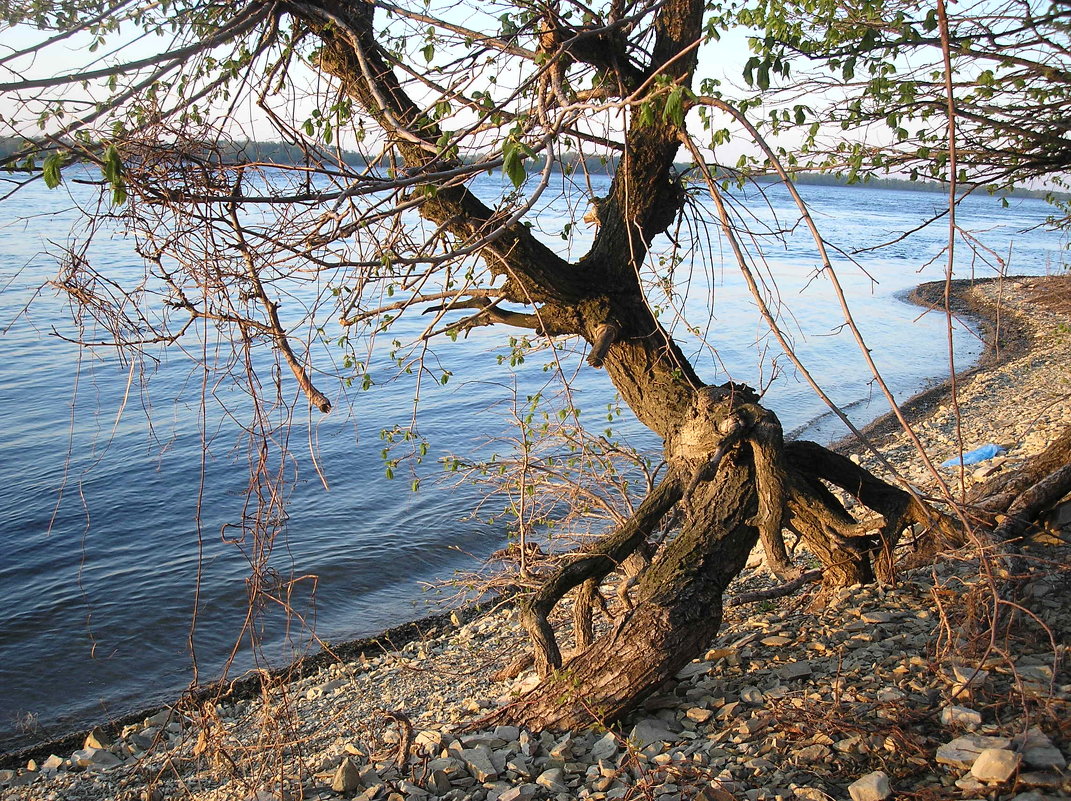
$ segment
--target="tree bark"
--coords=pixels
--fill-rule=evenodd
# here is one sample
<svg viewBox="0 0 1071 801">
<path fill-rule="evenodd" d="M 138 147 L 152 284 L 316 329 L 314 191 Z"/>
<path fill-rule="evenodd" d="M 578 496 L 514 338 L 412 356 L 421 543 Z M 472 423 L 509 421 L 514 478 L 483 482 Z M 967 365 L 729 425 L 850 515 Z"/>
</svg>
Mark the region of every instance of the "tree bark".
<svg viewBox="0 0 1071 801">
<path fill-rule="evenodd" d="M 748 449 L 742 448 L 722 461 L 716 480 L 705 482 L 692 495 L 691 514 L 681 533 L 669 544 L 643 575 L 638 586 L 635 607 L 611 631 L 595 640 L 591 647 L 570 659 L 526 696 L 477 722 L 477 726 L 512 723 L 538 730 L 579 728 L 612 721 L 622 716 L 699 654 L 711 641 L 721 624 L 722 596 L 731 579 L 741 571 L 758 538 L 758 528 L 750 522 L 758 510 L 753 464 Z"/>
</svg>

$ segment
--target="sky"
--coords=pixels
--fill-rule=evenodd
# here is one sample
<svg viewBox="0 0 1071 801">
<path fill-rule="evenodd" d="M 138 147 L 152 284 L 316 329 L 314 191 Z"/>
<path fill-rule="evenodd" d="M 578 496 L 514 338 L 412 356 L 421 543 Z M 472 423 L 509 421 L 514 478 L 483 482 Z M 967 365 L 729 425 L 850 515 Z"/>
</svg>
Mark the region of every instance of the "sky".
<svg viewBox="0 0 1071 801">
<path fill-rule="evenodd" d="M 139 59 L 165 50 L 172 44 L 163 37 L 145 35 L 127 25 L 103 48 L 94 53 L 89 51 L 90 37 L 84 33 L 50 47 L 45 55 L 25 58 L 0 66 L 0 83 L 17 80 L 19 76 L 41 78 L 77 73 L 85 69 L 98 69 L 121 60 Z M 696 85 L 705 78 L 716 78 L 728 85 L 741 83 L 740 78 L 748 53 L 745 31 L 731 31 L 719 41 L 707 43 L 701 49 Z M 323 89 L 322 78 L 304 64 L 292 64 L 287 77 L 297 89 L 291 96 L 277 100 L 280 113 L 298 127 L 310 116 L 315 105 L 310 96 Z M 274 140 L 279 137 L 264 113 L 251 102 L 246 102 L 230 110 L 230 135 L 239 138 Z M 41 106 L 24 103 L 11 93 L 0 93 L 0 117 L 4 122 L 4 133 L 10 132 L 13 122 L 23 130 L 32 130 Z M 41 33 L 26 25 L 0 30 L 0 56 L 26 48 L 43 37 Z M 59 95 L 69 102 L 88 101 L 92 95 L 79 84 L 71 84 L 59 90 Z M 448 15 L 451 21 L 474 27 L 482 22 L 472 16 L 483 12 L 462 12 L 463 6 L 455 4 Z M 75 114 L 85 113 L 88 106 L 80 105 L 75 108 Z M 498 19 L 490 19 L 491 24 L 497 27 Z M 508 80 L 507 72 L 497 77 Z M 95 94 L 102 97 L 99 86 Z"/>
</svg>

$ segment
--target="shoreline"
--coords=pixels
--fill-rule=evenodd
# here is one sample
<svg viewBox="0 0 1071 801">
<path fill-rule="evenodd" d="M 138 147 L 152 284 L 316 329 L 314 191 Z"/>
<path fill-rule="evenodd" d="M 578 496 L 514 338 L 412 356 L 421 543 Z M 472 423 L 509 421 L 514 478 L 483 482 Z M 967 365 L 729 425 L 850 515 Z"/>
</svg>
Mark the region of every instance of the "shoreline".
<svg viewBox="0 0 1071 801">
<path fill-rule="evenodd" d="M 955 378 L 957 383 L 985 371 L 995 369 L 1030 352 L 1030 328 L 1015 316 L 1003 319 L 993 305 L 975 296 L 971 291 L 976 286 L 997 285 L 1002 281 L 1013 281 L 1024 278 L 1035 279 L 1029 276 L 1014 276 L 1009 278 L 956 279 L 951 282 L 950 306 L 954 315 L 965 317 L 979 325 L 983 348 L 980 358 L 972 365 L 957 371 Z M 953 389 L 953 379 L 949 377 L 913 395 L 898 406 L 910 424 L 923 418 L 947 400 Z M 934 281 L 921 284 L 897 295 L 902 301 L 924 308 L 928 312 L 943 314 L 945 281 Z M 891 409 L 859 429 L 861 433 L 879 447 L 893 435 L 901 431 L 900 422 Z M 854 434 L 849 433 L 829 445 L 829 449 L 845 454 L 860 444 Z"/>
<path fill-rule="evenodd" d="M 268 672 L 272 679 L 285 677 L 299 679 L 333 661 L 348 661 L 384 651 L 384 644 L 391 644 L 394 651 L 418 638 L 433 637 L 449 629 L 455 614 L 467 621 L 495 603 L 491 601 L 430 615 L 391 627 L 378 634 L 333 645 L 330 652 L 322 650 L 303 656 L 286 666 Z M 1005 334 L 1010 346 L 1002 349 L 994 347 L 996 322 L 992 307 L 969 296 L 971 286 L 995 282 L 1000 279 L 957 279 L 952 282 L 953 313 L 967 315 L 982 328 L 985 347 L 978 362 L 956 374 L 958 380 L 1005 363 L 1029 350 L 1025 327 L 1015 319 L 1006 322 Z M 57 736 L 0 753 L 0 769 L 10 768 L 33 759 L 42 759 L 53 753 L 68 752 L 79 748 L 89 730 L 77 728 Z M 951 390 L 951 378 L 945 380 L 914 395 L 899 406 L 909 421 L 928 413 L 946 398 Z M 195 702 L 218 693 L 223 685 L 228 685 L 227 696 L 239 701 L 257 695 L 262 678 L 259 673 L 252 673 L 230 682 L 217 682 L 201 687 L 191 696 Z M 938 309 L 943 302 L 944 281 L 924 283 L 897 295 L 898 299 L 918 306 Z M 860 429 L 862 434 L 878 445 L 901 428 L 896 417 L 890 410 Z M 98 725 L 110 734 L 170 707 L 165 704 L 133 709 Z M 833 450 L 846 454 L 859 445 L 854 435 L 850 433 L 828 445 Z M 188 692 L 178 697 L 191 697 Z"/>
<path fill-rule="evenodd" d="M 490 609 L 495 601 L 485 601 L 430 615 L 391 627 L 373 636 L 346 641 L 301 657 L 283 667 L 265 673 L 270 680 L 296 681 L 336 662 L 347 662 L 397 649 L 418 640 L 437 637 Z M 100 729 L 112 736 L 125 727 L 174 707 L 183 699 L 189 698 L 196 703 L 212 698 L 224 698 L 236 701 L 248 700 L 259 695 L 264 676 L 259 672 L 252 671 L 235 680 L 222 680 L 200 687 L 193 693 L 184 693 L 172 704 L 154 705 L 127 712 L 89 729 L 76 729 L 65 734 L 10 751 L 0 752 L 0 769 L 9 769 L 32 760 L 41 760 L 53 753 L 67 752 L 78 749 L 92 730 Z"/>
<path fill-rule="evenodd" d="M 420 652 L 424 644 L 449 638 L 467 630 L 479 633 L 484 623 L 471 623 L 492 604 L 486 603 L 481 606 L 469 607 L 458 613 L 446 612 L 394 627 L 375 637 L 345 643 L 327 652 L 312 654 L 272 675 L 302 687 L 315 678 L 337 673 L 336 667 L 345 663 L 381 663 L 404 662 L 407 657 L 391 655 Z M 1049 344 L 1039 331 L 1037 319 L 1019 319 L 1013 315 L 1009 348 L 992 349 L 988 336 L 986 350 L 978 365 L 973 365 L 957 374 L 957 383 L 963 384 L 999 371 L 1038 354 L 1059 360 L 1058 353 L 1043 353 Z M 60 739 L 34 745 L 0 756 L 0 768 L 21 767 L 30 759 L 43 760 L 47 754 L 64 754 L 79 747 L 87 733 L 75 732 Z M 947 381 L 924 391 L 901 405 L 912 424 L 923 428 L 947 403 L 952 381 Z M 218 703 L 246 702 L 259 695 L 260 675 L 250 675 L 232 685 L 230 694 L 224 698 L 212 696 L 212 686 L 198 692 L 198 699 L 211 699 Z M 989 326 L 997 316 L 985 299 L 987 291 L 983 282 L 964 282 L 956 287 L 956 297 L 965 304 L 961 308 L 975 317 L 978 307 L 989 308 Z M 1018 306 L 1029 305 L 1030 296 L 1058 283 L 1064 292 L 1070 292 L 1071 277 L 1046 278 L 1024 277 L 1004 280 L 1022 285 L 1016 291 L 1025 295 L 1017 300 Z M 876 439 L 882 446 L 897 449 L 903 447 L 895 419 L 890 427 L 890 413 L 864 428 L 864 433 Z M 103 728 L 116 735 L 162 710 L 154 708 L 123 716 Z M 925 300 L 942 284 L 922 285 L 913 294 Z M 308 691 L 311 697 L 315 688 L 328 686 L 333 680 L 311 685 Z M 893 461 L 899 466 L 905 457 L 901 455 Z M 992 281 L 989 287 L 989 296 L 993 295 Z M 974 292 L 980 284 L 983 290 Z"/>
<path fill-rule="evenodd" d="M 973 287 L 999 283 L 1000 279 L 957 279 L 952 282 L 952 312 L 968 317 L 981 328 L 985 348 L 976 364 L 957 372 L 957 382 L 1000 366 L 1030 351 L 1029 327 L 1015 316 L 1001 320 L 992 305 L 974 296 L 970 291 Z M 288 665 L 270 672 L 268 676 L 300 678 L 335 660 L 348 661 L 384 650 L 384 643 L 394 644 L 393 650 L 418 638 L 432 637 L 449 629 L 452 616 L 459 615 L 467 621 L 494 603 L 485 603 L 430 615 L 392 627 L 375 635 L 344 642 L 330 649 L 301 657 Z M 75 729 L 59 736 L 0 753 L 0 769 L 78 747 L 88 733 L 86 729 Z M 947 400 L 952 388 L 952 380 L 948 378 L 915 394 L 899 406 L 908 422 L 915 423 Z M 897 295 L 901 300 L 942 313 L 945 285 L 942 280 L 922 284 Z M 224 684 L 229 684 L 228 695 L 240 700 L 256 695 L 262 677 L 255 672 L 231 682 L 218 682 L 199 688 L 193 700 L 211 697 Z M 861 433 L 879 447 L 902 429 L 895 415 L 890 410 L 861 428 Z M 100 725 L 106 730 L 119 730 L 124 726 L 148 717 L 170 707 L 153 705 L 127 712 Z M 828 445 L 833 450 L 846 454 L 860 445 L 855 436 L 850 433 Z M 1014 276 L 1002 280 L 1037 280 L 1029 276 Z"/>
</svg>

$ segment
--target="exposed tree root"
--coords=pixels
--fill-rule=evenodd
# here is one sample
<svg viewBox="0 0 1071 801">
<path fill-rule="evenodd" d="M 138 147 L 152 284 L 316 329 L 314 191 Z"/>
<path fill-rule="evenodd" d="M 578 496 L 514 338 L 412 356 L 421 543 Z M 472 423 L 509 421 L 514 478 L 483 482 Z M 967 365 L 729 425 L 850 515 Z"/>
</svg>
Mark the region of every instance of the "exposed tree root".
<svg viewBox="0 0 1071 801">
<path fill-rule="evenodd" d="M 552 629 L 548 621 L 548 615 L 565 594 L 581 584 L 600 581 L 617 568 L 629 556 L 641 546 L 681 496 L 681 487 L 676 473 L 671 472 L 648 496 L 640 506 L 625 523 L 583 551 L 556 571 L 533 596 L 521 603 L 521 619 L 532 641 L 536 664 L 540 674 L 544 676 L 562 665 L 562 657 Z M 588 624 L 581 622 L 582 628 L 588 629 L 587 633 L 581 633 L 578 638 L 590 637 L 590 614 L 587 614 Z M 593 600 L 591 588 L 583 604 Z"/>
</svg>

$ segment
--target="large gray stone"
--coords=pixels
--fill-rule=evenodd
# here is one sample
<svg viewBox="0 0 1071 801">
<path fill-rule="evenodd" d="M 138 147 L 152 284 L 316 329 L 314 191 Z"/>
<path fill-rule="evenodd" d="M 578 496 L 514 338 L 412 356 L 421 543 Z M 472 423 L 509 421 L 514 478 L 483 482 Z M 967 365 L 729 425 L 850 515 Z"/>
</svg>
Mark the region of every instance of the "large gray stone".
<svg viewBox="0 0 1071 801">
<path fill-rule="evenodd" d="M 687 665 L 678 672 L 675 677 L 679 680 L 683 681 L 693 677 L 709 673 L 713 663 L 706 661 L 692 662 Z"/>
<path fill-rule="evenodd" d="M 612 758 L 617 755 L 619 749 L 616 737 L 612 732 L 607 732 L 604 736 L 595 742 L 590 751 L 590 756 L 591 760 L 596 762 L 600 760 Z"/>
<path fill-rule="evenodd" d="M 1020 754 L 1006 749 L 988 748 L 981 751 L 971 768 L 971 774 L 980 781 L 998 783 L 1006 782 L 1014 775 L 1018 768 L 1022 759 Z"/>
<path fill-rule="evenodd" d="M 892 791 L 888 775 L 881 771 L 875 771 L 850 784 L 848 788 L 852 801 L 884 801 L 892 795 Z"/>
<path fill-rule="evenodd" d="M 349 793 L 361 786 L 361 781 L 359 769 L 352 760 L 347 757 L 342 760 L 335 772 L 332 779 L 331 788 L 335 793 Z"/>
<path fill-rule="evenodd" d="M 480 782 L 496 781 L 500 772 L 494 763 L 490 749 L 485 746 L 479 746 L 472 749 L 465 749 L 460 752 L 461 757 L 474 777 Z"/>
<path fill-rule="evenodd" d="M 571 733 L 566 735 L 552 745 L 548 752 L 548 756 L 553 760 L 563 762 L 569 759 L 573 754 L 575 743 Z"/>
<path fill-rule="evenodd" d="M 936 762 L 963 769 L 970 769 L 980 753 L 987 749 L 1005 749 L 1011 746 L 1011 740 L 1007 738 L 976 735 L 965 735 L 939 747 L 936 753 Z"/>
<path fill-rule="evenodd" d="M 427 790 L 437 796 L 444 796 L 453 789 L 449 778 L 442 769 L 432 770 L 426 781 L 426 786 Z"/>
<path fill-rule="evenodd" d="M 1013 742 L 1022 754 L 1024 763 L 1032 768 L 1044 770 L 1063 770 L 1067 765 L 1066 759 L 1062 753 L 1040 729 L 1035 727 L 1014 738 Z"/>
<path fill-rule="evenodd" d="M 677 739 L 677 735 L 668 729 L 663 721 L 655 718 L 648 718 L 638 722 L 630 732 L 629 739 L 637 748 L 641 749 L 653 743 L 660 742 L 669 742 Z"/>
<path fill-rule="evenodd" d="M 553 793 L 563 793 L 568 792 L 568 788 L 565 783 L 564 772 L 561 768 L 552 768 L 545 771 L 538 776 L 535 781 L 538 785 L 545 788 Z"/>
<path fill-rule="evenodd" d="M 520 733 L 519 727 L 500 725 L 495 728 L 494 733 L 494 738 L 509 742 L 518 740 Z"/>
<path fill-rule="evenodd" d="M 812 676 L 812 669 L 809 661 L 797 661 L 783 666 L 777 669 L 777 674 L 783 681 L 791 681 L 806 678 Z"/>
<path fill-rule="evenodd" d="M 113 767 L 122 764 L 123 760 L 116 755 L 105 749 L 95 748 L 86 748 L 74 752 L 71 758 L 72 762 L 82 767 L 89 767 L 102 768 Z"/>
</svg>

